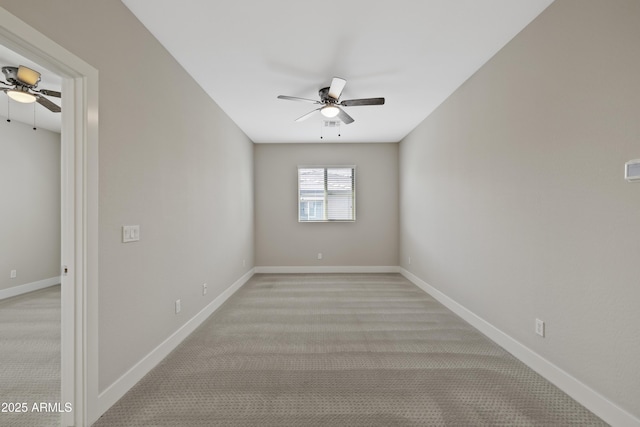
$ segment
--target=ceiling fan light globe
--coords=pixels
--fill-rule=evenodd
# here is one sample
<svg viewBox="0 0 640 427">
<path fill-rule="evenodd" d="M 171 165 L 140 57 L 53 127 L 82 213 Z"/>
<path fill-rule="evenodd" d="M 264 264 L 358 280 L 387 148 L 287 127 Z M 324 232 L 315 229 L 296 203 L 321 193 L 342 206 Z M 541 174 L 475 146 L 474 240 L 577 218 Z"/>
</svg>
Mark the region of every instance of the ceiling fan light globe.
<svg viewBox="0 0 640 427">
<path fill-rule="evenodd" d="M 333 118 L 337 116 L 341 110 L 337 107 L 332 105 L 328 105 L 328 106 L 323 107 L 320 111 L 322 115 L 328 118 Z"/>
<path fill-rule="evenodd" d="M 17 90 L 9 90 L 8 92 L 7 90 L 7 95 L 12 99 L 18 102 L 23 103 L 32 103 L 36 101 L 36 96 L 26 92 Z"/>
</svg>

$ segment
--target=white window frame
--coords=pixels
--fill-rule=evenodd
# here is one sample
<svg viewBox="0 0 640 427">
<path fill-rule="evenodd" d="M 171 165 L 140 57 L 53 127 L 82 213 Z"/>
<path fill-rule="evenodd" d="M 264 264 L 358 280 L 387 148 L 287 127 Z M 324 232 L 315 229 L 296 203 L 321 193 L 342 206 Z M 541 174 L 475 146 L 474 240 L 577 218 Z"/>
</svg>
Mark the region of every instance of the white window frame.
<svg viewBox="0 0 640 427">
<path fill-rule="evenodd" d="M 297 182 L 298 186 L 297 197 L 297 208 L 298 212 L 297 217 L 299 223 L 318 223 L 341 222 L 356 222 L 356 165 L 299 165 L 297 168 Z M 327 199 L 329 192 L 327 185 L 327 169 L 334 169 L 332 168 L 352 169 L 352 196 L 351 200 L 352 206 L 352 219 L 327 219 L 328 206 Z M 313 220 L 301 220 L 301 212 L 300 207 L 302 200 L 301 199 L 300 176 L 300 169 L 324 169 L 325 179 L 324 177 L 323 219 Z"/>
</svg>

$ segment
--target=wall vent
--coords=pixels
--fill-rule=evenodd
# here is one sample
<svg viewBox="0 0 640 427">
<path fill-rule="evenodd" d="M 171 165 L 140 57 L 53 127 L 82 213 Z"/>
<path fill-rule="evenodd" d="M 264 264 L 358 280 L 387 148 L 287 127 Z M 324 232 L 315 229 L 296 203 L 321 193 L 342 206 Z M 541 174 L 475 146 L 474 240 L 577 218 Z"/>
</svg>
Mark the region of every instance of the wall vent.
<svg viewBox="0 0 640 427">
<path fill-rule="evenodd" d="M 324 123 L 324 127 L 335 128 L 340 126 L 340 121 L 334 120 L 325 120 Z"/>
</svg>

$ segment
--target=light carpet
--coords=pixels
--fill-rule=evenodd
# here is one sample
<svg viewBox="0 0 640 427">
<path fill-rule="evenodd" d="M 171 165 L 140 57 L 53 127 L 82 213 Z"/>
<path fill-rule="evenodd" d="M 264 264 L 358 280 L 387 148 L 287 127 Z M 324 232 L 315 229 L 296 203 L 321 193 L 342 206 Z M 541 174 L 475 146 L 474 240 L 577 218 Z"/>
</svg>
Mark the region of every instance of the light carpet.
<svg viewBox="0 0 640 427">
<path fill-rule="evenodd" d="M 23 426 L 27 427 L 56 426 L 60 425 L 60 413 L 47 411 L 49 407 L 45 408 L 41 404 L 60 404 L 60 371 L 61 311 L 60 286 L 57 285 L 0 301 L 0 406 L 0 426 Z M 20 412 L 15 411 L 18 403 Z"/>
<path fill-rule="evenodd" d="M 114 405 L 94 426 L 498 426 L 601 426 L 605 423 L 400 275 L 396 274 L 257 274 L 249 281 L 175 350 Z"/>
</svg>

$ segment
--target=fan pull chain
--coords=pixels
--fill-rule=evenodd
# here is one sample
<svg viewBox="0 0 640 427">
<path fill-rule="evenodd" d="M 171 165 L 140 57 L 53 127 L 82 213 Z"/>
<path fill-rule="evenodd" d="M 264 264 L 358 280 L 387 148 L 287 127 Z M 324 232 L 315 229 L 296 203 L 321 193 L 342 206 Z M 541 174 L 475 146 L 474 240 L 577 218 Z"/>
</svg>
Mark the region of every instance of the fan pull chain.
<svg viewBox="0 0 640 427">
<path fill-rule="evenodd" d="M 34 108 L 33 111 L 33 129 L 34 131 L 37 130 L 36 125 L 36 112 L 35 103 L 33 103 Z"/>
<path fill-rule="evenodd" d="M 341 122 L 339 121 L 328 121 L 322 120 L 320 123 L 320 139 L 323 140 L 324 138 L 323 128 L 327 127 L 337 127 L 337 137 L 341 137 Z M 329 124 L 333 125 L 329 126 Z"/>
<path fill-rule="evenodd" d="M 10 115 L 10 100 L 8 96 L 7 99 L 7 122 L 9 123 L 11 122 Z"/>
</svg>

